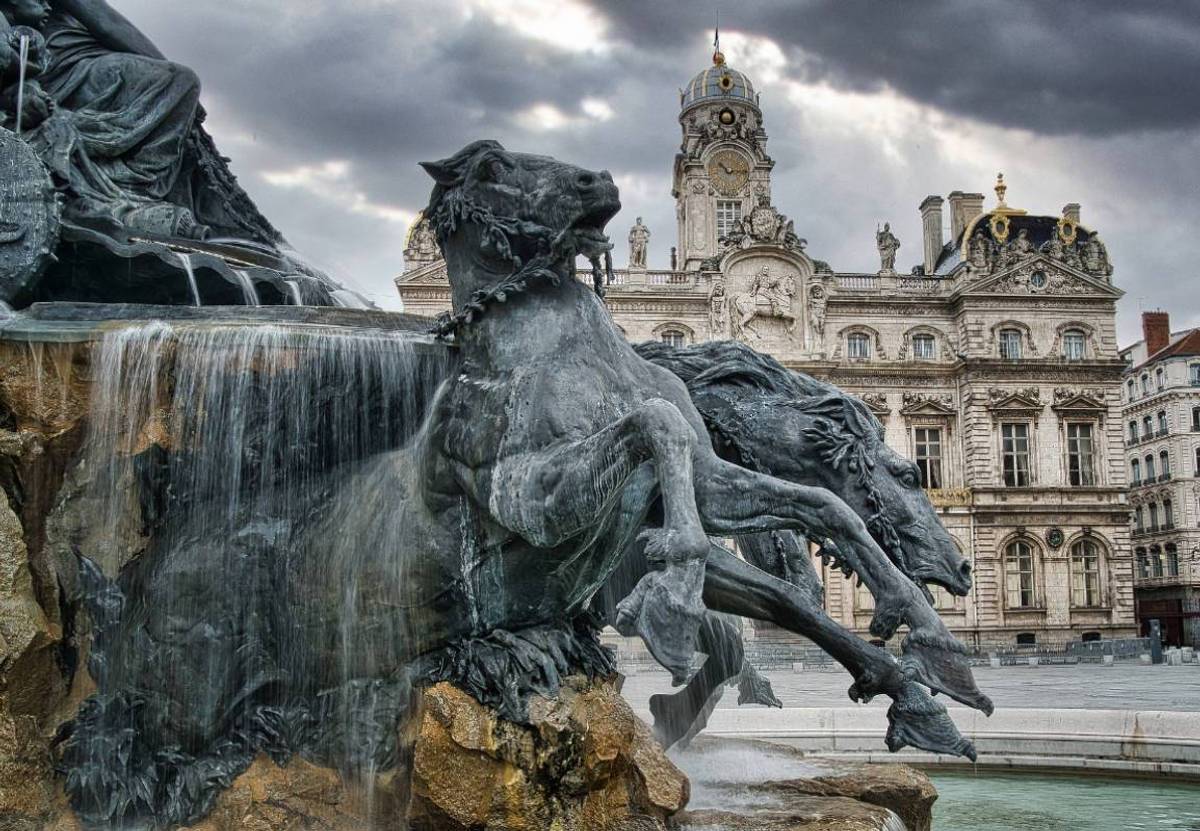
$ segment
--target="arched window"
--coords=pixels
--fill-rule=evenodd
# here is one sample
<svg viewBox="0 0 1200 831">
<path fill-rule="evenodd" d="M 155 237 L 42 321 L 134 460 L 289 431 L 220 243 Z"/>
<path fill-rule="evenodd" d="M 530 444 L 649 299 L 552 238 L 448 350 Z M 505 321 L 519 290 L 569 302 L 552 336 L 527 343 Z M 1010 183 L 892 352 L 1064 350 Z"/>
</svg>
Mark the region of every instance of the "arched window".
<svg viewBox="0 0 1200 831">
<path fill-rule="evenodd" d="M 1129 442 L 1133 444 L 1137 443 L 1139 437 L 1138 432 L 1138 424 L 1136 420 L 1131 420 L 1129 423 Z"/>
<path fill-rule="evenodd" d="M 915 360 L 935 360 L 937 356 L 936 345 L 936 340 L 933 335 L 921 333 L 913 335 L 912 340 L 912 355 Z"/>
<path fill-rule="evenodd" d="M 1145 455 L 1144 460 L 1145 480 L 1148 482 L 1153 481 L 1156 477 L 1154 458 L 1153 455 Z"/>
<path fill-rule="evenodd" d="M 847 354 L 850 359 L 869 359 L 871 356 L 871 342 L 870 338 L 867 334 L 859 332 L 854 332 L 847 335 Z"/>
<path fill-rule="evenodd" d="M 1030 544 L 1023 540 L 1015 540 L 1008 545 L 1005 551 L 1005 571 L 1007 606 L 1014 609 L 1035 607 L 1036 603 L 1034 550 Z"/>
<path fill-rule="evenodd" d="M 1149 550 L 1148 556 L 1149 574 L 1150 577 L 1162 577 L 1164 573 L 1162 553 L 1158 545 L 1152 545 Z"/>
<path fill-rule="evenodd" d="M 1082 360 L 1085 358 L 1086 336 L 1082 330 L 1070 329 L 1064 332 L 1062 339 L 1063 357 L 1067 360 Z"/>
<path fill-rule="evenodd" d="M 1151 390 L 1150 387 L 1150 378 L 1148 374 L 1143 374 L 1141 377 L 1141 389 L 1143 395 L 1149 395 Z"/>
<path fill-rule="evenodd" d="M 1130 401 L 1134 400 L 1135 394 L 1135 383 L 1132 378 L 1127 381 L 1127 400 Z"/>
<path fill-rule="evenodd" d="M 1007 328 L 999 330 L 999 354 L 1002 359 L 1016 360 L 1022 358 L 1022 333 L 1019 329 L 1011 328 Z"/>
<path fill-rule="evenodd" d="M 1168 431 L 1168 420 L 1166 410 L 1162 411 L 1159 411 L 1157 415 L 1157 426 L 1159 435 L 1165 435 Z"/>
<path fill-rule="evenodd" d="M 1099 546 L 1091 540 L 1084 539 L 1075 543 L 1071 549 L 1072 605 L 1078 607 L 1094 607 L 1102 605 L 1101 595 Z"/>
<path fill-rule="evenodd" d="M 686 335 L 682 330 L 673 328 L 665 328 L 660 333 L 660 338 L 662 342 L 674 347 L 681 347 L 685 345 L 687 339 Z"/>
<path fill-rule="evenodd" d="M 1164 499 L 1162 504 L 1163 516 L 1163 526 L 1165 530 L 1170 530 L 1174 527 L 1173 508 L 1173 501 L 1170 497 Z"/>
<path fill-rule="evenodd" d="M 1135 517 L 1135 531 L 1140 533 L 1145 529 L 1144 521 L 1144 511 L 1143 506 L 1139 505 L 1135 507 L 1134 515 Z"/>
<path fill-rule="evenodd" d="M 1137 548 L 1136 553 L 1137 573 L 1139 577 L 1149 577 L 1149 565 L 1145 548 Z"/>
<path fill-rule="evenodd" d="M 1135 486 L 1141 483 L 1141 474 L 1140 461 L 1136 459 L 1131 460 L 1131 484 Z"/>
<path fill-rule="evenodd" d="M 1165 371 L 1161 366 L 1155 370 L 1155 381 L 1157 390 L 1162 390 L 1165 386 Z"/>
<path fill-rule="evenodd" d="M 1166 557 L 1165 572 L 1167 576 L 1175 577 L 1179 575 L 1179 564 L 1178 551 L 1175 544 L 1171 543 L 1166 545 Z"/>
<path fill-rule="evenodd" d="M 1142 418 L 1142 431 L 1143 439 L 1148 439 L 1152 437 L 1154 433 L 1152 417 L 1148 414 Z"/>
<path fill-rule="evenodd" d="M 1159 469 L 1160 479 L 1164 480 L 1169 478 L 1171 474 L 1170 461 L 1168 451 L 1164 449 L 1159 454 Z"/>
<path fill-rule="evenodd" d="M 1159 530 L 1158 515 L 1158 506 L 1156 502 L 1151 502 L 1148 505 L 1149 526 L 1148 530 L 1153 533 Z"/>
</svg>

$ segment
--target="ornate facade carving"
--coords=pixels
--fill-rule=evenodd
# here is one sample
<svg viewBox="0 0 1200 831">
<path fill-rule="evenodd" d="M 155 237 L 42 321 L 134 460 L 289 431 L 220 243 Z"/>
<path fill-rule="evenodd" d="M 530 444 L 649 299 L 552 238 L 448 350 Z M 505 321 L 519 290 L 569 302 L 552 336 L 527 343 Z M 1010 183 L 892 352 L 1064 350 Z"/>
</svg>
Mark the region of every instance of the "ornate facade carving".
<svg viewBox="0 0 1200 831">
<path fill-rule="evenodd" d="M 422 214 L 418 214 L 406 237 L 406 244 L 403 255 L 407 269 L 411 270 L 443 258 L 435 236 L 429 222 Z"/>
</svg>

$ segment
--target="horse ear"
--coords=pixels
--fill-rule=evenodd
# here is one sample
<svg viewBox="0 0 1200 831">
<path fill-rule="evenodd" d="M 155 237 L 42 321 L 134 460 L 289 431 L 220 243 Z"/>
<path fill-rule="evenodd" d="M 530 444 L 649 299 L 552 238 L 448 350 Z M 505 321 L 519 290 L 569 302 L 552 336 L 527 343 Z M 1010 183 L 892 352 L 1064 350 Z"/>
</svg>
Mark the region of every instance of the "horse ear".
<svg viewBox="0 0 1200 831">
<path fill-rule="evenodd" d="M 499 142 L 492 140 L 479 140 L 469 144 L 452 156 L 443 160 L 430 162 L 419 162 L 420 166 L 433 178 L 436 183 L 444 187 L 449 188 L 459 184 L 472 158 L 482 150 L 496 150 L 503 151 L 503 147 Z"/>
<path fill-rule="evenodd" d="M 860 439 L 866 440 L 873 434 L 877 432 L 873 419 L 866 408 L 861 402 L 850 399 L 844 399 L 843 404 L 845 412 L 845 421 L 849 430 Z"/>
<path fill-rule="evenodd" d="M 444 160 L 432 162 L 420 162 L 419 164 L 425 171 L 436 183 L 445 187 L 450 187 L 454 185 L 458 179 L 459 175 L 458 171 L 452 168 L 449 162 L 452 160 Z"/>
</svg>

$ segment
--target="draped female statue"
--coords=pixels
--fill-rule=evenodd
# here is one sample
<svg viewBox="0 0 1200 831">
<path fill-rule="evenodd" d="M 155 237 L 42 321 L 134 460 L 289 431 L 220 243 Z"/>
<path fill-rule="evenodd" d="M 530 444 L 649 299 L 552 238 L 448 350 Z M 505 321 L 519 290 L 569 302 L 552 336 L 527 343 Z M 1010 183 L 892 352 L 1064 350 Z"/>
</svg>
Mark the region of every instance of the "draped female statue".
<svg viewBox="0 0 1200 831">
<path fill-rule="evenodd" d="M 281 239 L 241 190 L 199 124 L 204 116 L 199 104 L 200 82 L 192 70 L 167 60 L 144 34 L 103 0 L 0 0 L 0 40 L 11 40 L 11 27 L 29 27 L 39 61 L 28 67 L 22 137 L 31 144 L 67 193 L 65 219 L 100 230 L 202 239 L 214 233 L 274 244 Z M 0 85 L 11 88 L 17 75 L 11 47 L 0 47 Z"/>
</svg>

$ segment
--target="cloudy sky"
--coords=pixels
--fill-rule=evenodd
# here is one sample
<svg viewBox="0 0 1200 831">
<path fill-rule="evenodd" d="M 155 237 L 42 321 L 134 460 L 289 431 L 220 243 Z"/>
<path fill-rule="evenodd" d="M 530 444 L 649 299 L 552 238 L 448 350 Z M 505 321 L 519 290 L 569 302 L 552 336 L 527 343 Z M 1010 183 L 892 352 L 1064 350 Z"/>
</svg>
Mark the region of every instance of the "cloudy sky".
<svg viewBox="0 0 1200 831">
<path fill-rule="evenodd" d="M 991 189 L 997 170 L 1006 173 L 1009 204 L 1055 215 L 1067 201 L 1082 202 L 1083 223 L 1102 232 L 1124 291 L 1119 326 L 1122 345 L 1137 337 L 1140 308 L 1167 308 L 1175 328 L 1200 325 L 1200 0 L 1137 4 L 1104 0 L 910 0 L 745 0 L 725 3 L 661 0 L 111 0 L 173 59 L 196 68 L 204 82 L 210 129 L 249 192 L 298 249 L 385 308 L 399 307 L 391 280 L 400 269 L 406 226 L 428 197 L 429 183 L 415 163 L 443 157 L 479 137 L 613 171 L 626 208 L 609 228 L 620 231 L 640 214 L 653 232 L 650 267 L 666 267 L 675 234 L 670 169 L 679 141 L 678 88 L 710 61 L 713 17 L 720 4 L 723 48 L 731 65 L 749 74 L 761 92 L 777 207 L 793 217 L 812 254 L 844 272 L 878 268 L 873 236 L 877 223 L 888 220 L 903 243 L 896 265 L 904 271 L 920 260 L 919 202 L 928 194 Z"/>
</svg>

